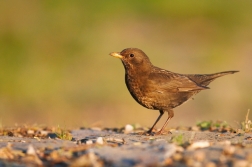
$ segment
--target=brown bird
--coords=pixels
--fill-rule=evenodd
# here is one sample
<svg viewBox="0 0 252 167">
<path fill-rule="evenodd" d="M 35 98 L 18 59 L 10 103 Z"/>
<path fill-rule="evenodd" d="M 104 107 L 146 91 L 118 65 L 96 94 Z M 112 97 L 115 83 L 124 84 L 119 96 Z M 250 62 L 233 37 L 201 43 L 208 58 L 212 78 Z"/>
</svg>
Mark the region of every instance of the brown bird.
<svg viewBox="0 0 252 167">
<path fill-rule="evenodd" d="M 161 134 L 163 130 L 166 126 L 168 122 L 174 115 L 173 108 L 174 108 L 180 105 L 202 90 L 209 89 L 207 86 L 208 84 L 217 78 L 229 74 L 233 74 L 239 71 L 228 71 L 211 74 L 180 74 L 176 73 L 154 66 L 150 61 L 148 57 L 142 50 L 135 48 L 128 48 L 118 52 L 113 52 L 109 54 L 112 56 L 121 59 L 125 69 L 125 81 L 128 89 L 133 98 L 140 104 L 148 109 L 159 110 L 160 114 L 151 128 L 146 133 L 151 134 L 153 129 L 164 113 L 164 112 L 168 112 L 168 117 L 165 123 L 159 132 L 155 134 Z"/>
</svg>

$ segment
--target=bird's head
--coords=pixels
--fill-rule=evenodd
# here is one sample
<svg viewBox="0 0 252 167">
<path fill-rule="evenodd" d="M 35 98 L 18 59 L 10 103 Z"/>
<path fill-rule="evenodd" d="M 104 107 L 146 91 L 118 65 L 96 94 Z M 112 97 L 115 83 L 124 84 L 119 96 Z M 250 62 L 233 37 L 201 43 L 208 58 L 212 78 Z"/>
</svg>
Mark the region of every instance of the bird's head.
<svg viewBox="0 0 252 167">
<path fill-rule="evenodd" d="M 113 52 L 109 54 L 112 56 L 118 58 L 120 58 L 126 70 L 134 69 L 139 70 L 149 69 L 150 65 L 151 67 L 152 65 L 149 59 L 145 53 L 141 50 L 136 48 L 128 48 L 126 49 L 125 49 L 120 52 Z"/>
</svg>

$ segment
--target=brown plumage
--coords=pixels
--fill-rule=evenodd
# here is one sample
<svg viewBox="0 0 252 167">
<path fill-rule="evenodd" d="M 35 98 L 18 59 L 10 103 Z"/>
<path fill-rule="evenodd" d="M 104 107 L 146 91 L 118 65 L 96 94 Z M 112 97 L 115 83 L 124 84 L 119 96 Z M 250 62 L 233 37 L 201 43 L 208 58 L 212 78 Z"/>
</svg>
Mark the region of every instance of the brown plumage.
<svg viewBox="0 0 252 167">
<path fill-rule="evenodd" d="M 160 114 L 156 121 L 147 133 L 151 133 L 156 124 L 165 112 L 168 112 L 168 117 L 165 123 L 161 129 L 157 134 L 161 134 L 161 133 L 166 126 L 168 122 L 174 115 L 173 108 L 174 108 L 180 105 L 202 90 L 209 89 L 207 86 L 208 84 L 217 78 L 229 74 L 233 74 L 239 71 L 228 71 L 211 74 L 180 74 L 176 73 L 153 66 L 146 54 L 142 50 L 135 48 L 127 48 L 120 52 L 116 52 L 110 53 L 110 55 L 121 59 L 125 69 L 125 81 L 128 89 L 133 98 L 140 104 L 145 107 L 149 109 L 159 110 Z"/>
</svg>

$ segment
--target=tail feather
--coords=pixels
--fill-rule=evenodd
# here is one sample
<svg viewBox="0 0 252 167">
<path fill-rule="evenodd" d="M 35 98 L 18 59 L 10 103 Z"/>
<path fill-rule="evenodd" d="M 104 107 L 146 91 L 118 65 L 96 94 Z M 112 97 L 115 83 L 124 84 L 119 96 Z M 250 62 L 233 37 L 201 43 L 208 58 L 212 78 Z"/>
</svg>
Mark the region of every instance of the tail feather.
<svg viewBox="0 0 252 167">
<path fill-rule="evenodd" d="M 204 86 L 205 86 L 209 85 L 212 81 L 219 77 L 229 74 L 233 74 L 237 72 L 240 72 L 238 71 L 223 71 L 225 72 L 220 72 L 212 74 L 203 74 L 189 75 L 191 74 L 187 75 L 190 79 L 194 81 L 198 84 Z"/>
</svg>

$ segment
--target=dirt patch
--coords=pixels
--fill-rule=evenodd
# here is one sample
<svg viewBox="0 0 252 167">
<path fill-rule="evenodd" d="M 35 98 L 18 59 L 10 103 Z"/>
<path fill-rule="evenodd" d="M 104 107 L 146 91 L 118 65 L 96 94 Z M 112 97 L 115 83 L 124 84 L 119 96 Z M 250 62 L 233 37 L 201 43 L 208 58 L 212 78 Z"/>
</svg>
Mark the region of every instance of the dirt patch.
<svg viewBox="0 0 252 167">
<path fill-rule="evenodd" d="M 41 133 L 34 131 L 39 136 L 33 135 L 31 130 L 29 136 L 22 136 L 18 133 L 15 133 L 15 129 L 9 130 L 13 135 L 9 137 L 7 132 L 5 136 L 0 136 L 0 165 L 17 166 L 170 166 L 200 166 L 245 166 L 252 165 L 252 133 L 245 133 L 219 132 L 184 130 L 173 130 L 172 133 L 156 136 L 151 136 L 141 135 L 141 130 L 131 130 L 128 132 L 122 129 L 99 129 L 80 129 L 70 131 L 72 140 L 68 140 L 58 139 L 59 135 L 48 129 L 43 131 L 44 137 Z"/>
</svg>

